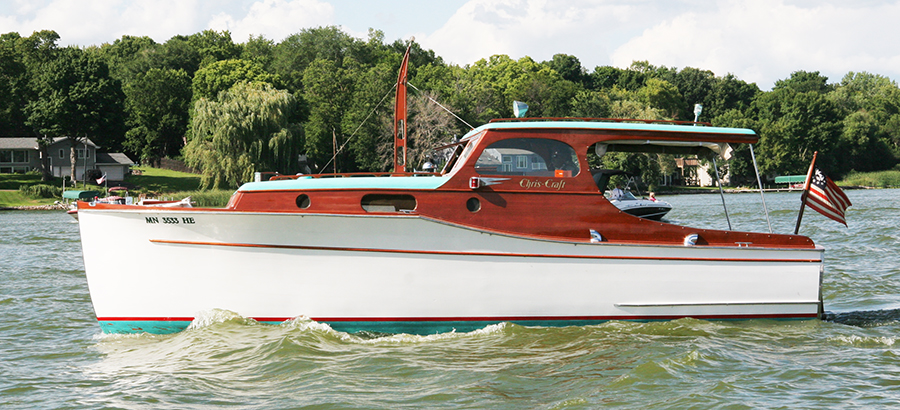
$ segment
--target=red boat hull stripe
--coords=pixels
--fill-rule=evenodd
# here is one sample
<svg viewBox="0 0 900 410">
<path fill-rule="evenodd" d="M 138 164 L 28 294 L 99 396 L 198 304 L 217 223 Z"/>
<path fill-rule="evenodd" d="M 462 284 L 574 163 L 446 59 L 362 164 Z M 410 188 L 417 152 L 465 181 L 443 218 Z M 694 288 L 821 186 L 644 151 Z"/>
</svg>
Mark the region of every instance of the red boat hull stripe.
<svg viewBox="0 0 900 410">
<path fill-rule="evenodd" d="M 697 258 L 675 257 L 629 256 L 574 255 L 536 254 L 488 252 L 466 252 L 444 251 L 410 250 L 333 247 L 289 245 L 255 244 L 229 243 L 192 241 L 182 241 L 151 239 L 151 243 L 185 245 L 260 248 L 335 251 L 415 254 L 475 256 L 510 257 L 561 258 L 570 259 L 603 259 L 636 260 L 681 261 L 693 261 L 744 262 L 795 263 L 821 263 L 821 259 L 763 259 L 741 258 Z"/>
</svg>

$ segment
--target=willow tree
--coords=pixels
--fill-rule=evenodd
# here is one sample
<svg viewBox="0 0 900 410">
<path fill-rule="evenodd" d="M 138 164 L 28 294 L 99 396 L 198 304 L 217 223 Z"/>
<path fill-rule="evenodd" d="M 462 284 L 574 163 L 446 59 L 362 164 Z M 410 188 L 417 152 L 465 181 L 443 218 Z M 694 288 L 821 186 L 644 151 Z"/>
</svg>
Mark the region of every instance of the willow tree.
<svg viewBox="0 0 900 410">
<path fill-rule="evenodd" d="M 297 159 L 302 142 L 302 129 L 297 122 L 298 105 L 294 96 L 287 91 L 274 89 L 270 84 L 242 82 L 219 94 L 216 100 L 202 98 L 194 104 L 191 139 L 184 148 L 184 157 L 188 165 L 202 172 L 201 187 L 217 189 L 228 187 L 232 188 L 251 179 L 255 171 L 274 171 L 284 173 L 295 173 L 298 169 Z"/>
</svg>

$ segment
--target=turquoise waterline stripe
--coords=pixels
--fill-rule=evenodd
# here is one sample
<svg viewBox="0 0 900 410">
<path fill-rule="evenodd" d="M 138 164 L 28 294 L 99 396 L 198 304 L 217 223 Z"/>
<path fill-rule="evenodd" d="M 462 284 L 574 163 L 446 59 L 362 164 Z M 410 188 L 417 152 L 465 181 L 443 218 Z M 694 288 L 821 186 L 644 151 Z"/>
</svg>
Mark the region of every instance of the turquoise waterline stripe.
<svg viewBox="0 0 900 410">
<path fill-rule="evenodd" d="M 374 322 L 370 321 L 324 322 L 336 331 L 351 333 L 363 331 L 382 333 L 425 335 L 443 333 L 454 331 L 463 333 L 485 328 L 487 326 L 502 322 L 494 320 L 480 321 L 394 321 Z M 167 334 L 176 333 L 184 330 L 190 325 L 191 321 L 142 321 L 131 320 L 127 321 L 99 321 L 103 333 L 122 334 L 148 333 L 153 334 Z M 591 325 L 606 322 L 599 320 L 526 320 L 511 322 L 519 325 L 526 326 L 558 327 Z M 285 322 L 274 322 L 260 321 L 259 323 L 277 325 Z"/>
<path fill-rule="evenodd" d="M 654 131 L 667 131 L 735 135 L 757 135 L 754 131 L 749 129 L 699 126 L 695 127 L 688 125 L 636 123 L 587 121 L 526 121 L 518 122 L 513 121 L 509 122 L 498 122 L 485 124 L 467 133 L 463 139 L 487 129 L 584 129 L 607 130 Z"/>
<path fill-rule="evenodd" d="M 163 334 L 177 333 L 184 330 L 190 325 L 191 321 L 165 321 L 151 320 L 143 321 L 139 320 L 117 321 L 111 321 L 106 320 L 98 322 L 103 333 L 114 334 L 131 334 L 140 333 Z"/>
<path fill-rule="evenodd" d="M 404 190 L 411 189 L 436 189 L 449 180 L 449 176 L 421 176 L 409 177 L 356 177 L 324 178 L 302 177 L 295 179 L 245 183 L 238 191 L 298 190 L 339 189 L 400 189 Z"/>
<path fill-rule="evenodd" d="M 446 321 L 325 321 L 321 322 L 329 325 L 333 330 L 348 333 L 354 333 L 363 331 L 381 333 L 424 335 L 454 332 L 464 333 L 482 329 L 490 325 L 507 322 L 522 326 L 543 327 L 559 327 L 596 325 L 613 320 L 619 320 L 633 322 L 657 322 L 674 320 L 674 318 L 637 318 L 633 319 L 621 318 L 622 319 L 522 320 L 510 320 L 506 321 L 494 320 Z M 190 321 L 129 320 L 125 321 L 99 321 L 103 333 L 124 334 L 145 333 L 156 334 L 170 334 L 182 331 L 190 325 Z M 806 317 L 798 316 L 789 317 L 745 317 L 702 319 L 700 320 L 737 320 L 760 319 L 785 320 L 813 320 L 815 316 Z M 284 323 L 284 321 L 259 321 L 259 323 L 274 325 Z"/>
</svg>

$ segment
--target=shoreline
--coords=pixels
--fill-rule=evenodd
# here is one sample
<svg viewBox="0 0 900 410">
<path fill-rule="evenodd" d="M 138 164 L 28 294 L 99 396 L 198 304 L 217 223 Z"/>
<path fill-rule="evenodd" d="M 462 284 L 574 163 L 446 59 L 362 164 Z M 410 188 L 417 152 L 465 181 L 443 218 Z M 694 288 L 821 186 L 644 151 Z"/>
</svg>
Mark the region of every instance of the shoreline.
<svg viewBox="0 0 900 410">
<path fill-rule="evenodd" d="M 55 204 L 37 205 L 28 206 L 0 207 L 0 211 L 13 211 L 17 210 L 38 211 L 65 210 L 69 210 L 69 205 L 62 203 Z"/>
</svg>

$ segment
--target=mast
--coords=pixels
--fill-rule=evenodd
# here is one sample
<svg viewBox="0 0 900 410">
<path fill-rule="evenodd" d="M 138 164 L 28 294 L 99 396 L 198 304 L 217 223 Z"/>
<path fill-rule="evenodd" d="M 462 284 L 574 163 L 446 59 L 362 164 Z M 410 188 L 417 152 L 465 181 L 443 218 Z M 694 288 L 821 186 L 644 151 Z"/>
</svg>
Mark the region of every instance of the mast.
<svg viewBox="0 0 900 410">
<path fill-rule="evenodd" d="M 407 70 L 409 57 L 412 41 L 410 41 L 402 60 L 397 83 L 397 90 L 395 99 L 394 122 L 394 172 L 405 172 L 406 161 L 407 157 Z"/>
</svg>

